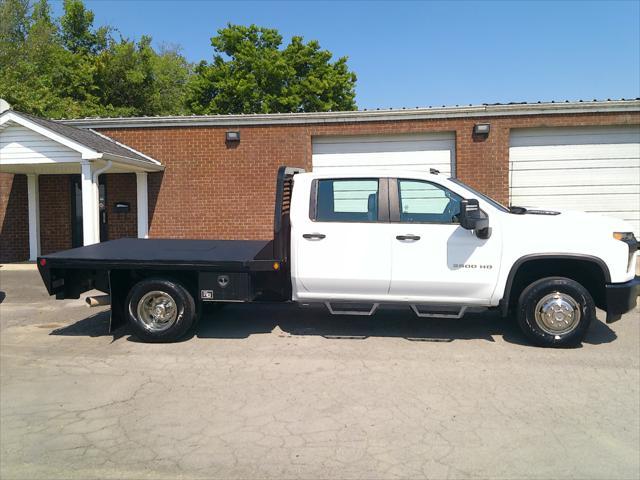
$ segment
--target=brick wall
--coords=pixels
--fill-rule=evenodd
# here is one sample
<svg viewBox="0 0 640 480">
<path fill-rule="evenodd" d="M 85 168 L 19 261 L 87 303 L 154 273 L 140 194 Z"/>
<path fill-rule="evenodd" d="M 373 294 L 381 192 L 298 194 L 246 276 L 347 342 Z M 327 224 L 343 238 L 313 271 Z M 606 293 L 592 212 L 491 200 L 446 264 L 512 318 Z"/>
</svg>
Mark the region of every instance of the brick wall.
<svg viewBox="0 0 640 480">
<path fill-rule="evenodd" d="M 430 120 L 311 125 L 241 127 L 241 143 L 233 146 L 225 144 L 224 133 L 232 127 L 183 127 L 106 129 L 102 132 L 159 160 L 166 166 L 165 173 L 149 175 L 150 209 L 150 236 L 179 238 L 266 239 L 271 237 L 276 168 L 284 164 L 311 169 L 312 137 L 324 135 L 359 135 L 454 131 L 456 136 L 456 155 L 457 175 L 463 181 L 505 203 L 508 199 L 508 168 L 509 134 L 512 128 L 593 125 L 620 125 L 640 123 L 640 113 L 625 114 L 589 114 Z M 474 123 L 491 123 L 491 135 L 485 140 L 472 137 Z"/>
<path fill-rule="evenodd" d="M 27 180 L 25 175 L 0 174 L 0 262 L 17 261 L 27 260 L 29 256 L 28 220 Z"/>
<path fill-rule="evenodd" d="M 291 127 L 243 129 L 243 139 L 236 148 L 224 144 L 226 128 L 183 128 L 119 130 L 113 137 L 160 160 L 166 167 L 165 172 L 149 174 L 149 196 L 150 236 L 181 238 L 267 238 L 271 236 L 276 169 L 279 165 L 285 164 L 309 167 L 310 137 L 299 139 L 301 132 Z M 108 135 L 113 131 L 104 131 Z"/>
<path fill-rule="evenodd" d="M 106 174 L 107 211 L 108 239 L 114 239 L 126 237 L 137 237 L 137 208 L 136 199 L 137 195 L 136 176 L 133 172 L 128 174 Z M 114 207 L 117 202 L 127 202 L 131 205 L 128 213 L 114 213 Z"/>
<path fill-rule="evenodd" d="M 41 254 L 47 254 L 72 247 L 71 206 L 71 181 L 69 175 L 39 175 L 40 211 Z"/>
</svg>

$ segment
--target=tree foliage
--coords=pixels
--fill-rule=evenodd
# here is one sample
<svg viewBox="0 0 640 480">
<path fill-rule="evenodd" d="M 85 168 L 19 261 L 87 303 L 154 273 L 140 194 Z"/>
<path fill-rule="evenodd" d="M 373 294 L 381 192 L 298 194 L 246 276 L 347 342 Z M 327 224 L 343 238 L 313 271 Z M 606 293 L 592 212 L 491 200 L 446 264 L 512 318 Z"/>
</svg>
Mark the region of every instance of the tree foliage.
<svg viewBox="0 0 640 480">
<path fill-rule="evenodd" d="M 18 110 L 52 118 L 95 116 L 128 116 L 200 113 L 252 113 L 350 110 L 355 108 L 355 74 L 349 71 L 345 57 L 332 61 L 332 54 L 313 41 L 305 43 L 301 37 L 295 37 L 282 49 L 282 37 L 277 30 L 259 27 L 229 25 L 211 39 L 215 54 L 212 63 L 203 61 L 194 67 L 184 57 L 178 47 L 163 45 L 154 49 L 151 37 L 143 36 L 137 41 L 122 37 L 114 27 L 94 25 L 94 14 L 86 8 L 82 0 L 64 0 L 63 13 L 59 19 L 53 18 L 48 0 L 0 0 L 0 95 Z"/>
<path fill-rule="evenodd" d="M 52 19 L 48 0 L 39 0 L 31 6 L 27 0 L 0 0 L 0 97 L 4 98 L 18 110 L 53 118 L 93 116 L 123 116 L 185 114 L 184 94 L 191 67 L 176 47 L 165 47 L 155 50 L 151 45 L 151 38 L 146 36 L 136 41 L 119 36 L 115 30 L 106 26 L 94 28 L 94 14 L 85 8 L 81 0 L 64 0 L 64 13 L 59 20 Z"/>
<path fill-rule="evenodd" d="M 258 113 L 351 110 L 355 109 L 355 87 L 356 75 L 348 69 L 346 56 L 333 61 L 331 52 L 321 49 L 317 41 L 304 42 L 302 37 L 295 36 L 287 46 L 282 48 L 282 36 L 274 29 L 229 24 L 226 28 L 218 30 L 218 35 L 210 39 L 216 53 L 211 63 L 203 61 L 196 66 L 194 75 L 189 80 L 187 92 L 187 105 L 190 111 L 201 114 L 214 113 Z"/>
</svg>

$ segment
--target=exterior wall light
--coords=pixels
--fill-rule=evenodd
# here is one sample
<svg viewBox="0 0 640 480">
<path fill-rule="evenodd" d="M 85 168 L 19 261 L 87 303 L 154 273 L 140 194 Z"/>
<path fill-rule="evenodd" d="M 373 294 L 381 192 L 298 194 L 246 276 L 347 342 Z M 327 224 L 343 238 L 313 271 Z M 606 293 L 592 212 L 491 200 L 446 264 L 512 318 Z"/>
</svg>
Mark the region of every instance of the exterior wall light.
<svg viewBox="0 0 640 480">
<path fill-rule="evenodd" d="M 226 134 L 226 141 L 229 142 L 239 142 L 240 140 L 240 131 L 227 131 Z"/>
<path fill-rule="evenodd" d="M 473 134 L 479 136 L 483 136 L 488 137 L 490 132 L 490 124 L 486 123 L 487 124 L 475 124 L 473 128 Z"/>
</svg>

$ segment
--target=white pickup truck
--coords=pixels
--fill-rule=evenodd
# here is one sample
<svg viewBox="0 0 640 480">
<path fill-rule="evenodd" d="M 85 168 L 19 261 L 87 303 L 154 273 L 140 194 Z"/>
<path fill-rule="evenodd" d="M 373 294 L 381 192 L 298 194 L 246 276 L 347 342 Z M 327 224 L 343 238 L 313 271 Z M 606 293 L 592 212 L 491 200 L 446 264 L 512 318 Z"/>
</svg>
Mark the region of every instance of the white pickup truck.
<svg viewBox="0 0 640 480">
<path fill-rule="evenodd" d="M 37 263 L 48 291 L 59 299 L 75 298 L 94 287 L 110 295 L 113 329 L 127 319 L 138 336 L 147 341 L 174 341 L 194 326 L 204 303 L 292 301 L 302 303 L 323 303 L 332 314 L 372 315 L 381 304 L 405 304 L 419 317 L 446 317 L 455 320 L 470 311 L 497 309 L 505 316 L 513 317 L 531 340 L 540 346 L 565 346 L 579 344 L 595 316 L 596 306 L 607 312 L 606 322 L 613 322 L 635 307 L 640 289 L 640 277 L 635 276 L 638 243 L 628 224 L 618 219 L 577 212 L 562 212 L 506 207 L 453 178 L 447 178 L 435 171 L 346 169 L 329 173 L 308 173 L 296 168 L 281 167 L 278 173 L 273 241 L 121 239 L 40 257 Z"/>
</svg>

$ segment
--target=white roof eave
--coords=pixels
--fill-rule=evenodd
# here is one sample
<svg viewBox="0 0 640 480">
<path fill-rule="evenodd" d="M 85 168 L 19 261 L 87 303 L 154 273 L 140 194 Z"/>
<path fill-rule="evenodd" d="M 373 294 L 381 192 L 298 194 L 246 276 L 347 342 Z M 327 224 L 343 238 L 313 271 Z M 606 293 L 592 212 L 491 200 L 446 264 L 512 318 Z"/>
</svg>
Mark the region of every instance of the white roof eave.
<svg viewBox="0 0 640 480">
<path fill-rule="evenodd" d="M 11 110 L 7 110 L 0 115 L 0 126 L 6 125 L 10 122 L 20 125 L 56 142 L 61 144 L 81 154 L 82 158 L 86 160 L 101 159 L 101 153 L 54 131 L 49 129 L 22 116 L 17 112 Z"/>
</svg>

